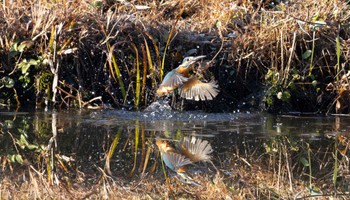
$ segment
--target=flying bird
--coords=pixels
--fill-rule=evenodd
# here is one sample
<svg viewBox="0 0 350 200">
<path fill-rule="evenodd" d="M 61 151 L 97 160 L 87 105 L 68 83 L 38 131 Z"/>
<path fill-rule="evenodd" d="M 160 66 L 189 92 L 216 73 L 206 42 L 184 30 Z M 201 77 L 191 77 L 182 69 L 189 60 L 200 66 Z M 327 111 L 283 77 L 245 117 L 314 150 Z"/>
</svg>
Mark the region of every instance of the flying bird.
<svg viewBox="0 0 350 200">
<path fill-rule="evenodd" d="M 190 100 L 200 101 L 211 100 L 217 96 L 219 92 L 217 81 L 213 80 L 209 82 L 203 82 L 199 79 L 202 75 L 203 71 L 207 70 L 210 67 L 202 67 L 202 64 L 197 65 L 197 70 L 195 64 L 200 60 L 206 56 L 202 55 L 201 56 L 191 57 L 185 57 L 180 65 L 176 68 L 167 73 L 159 87 L 156 91 L 157 95 L 161 96 L 166 95 L 178 88 L 181 97 Z"/>
</svg>

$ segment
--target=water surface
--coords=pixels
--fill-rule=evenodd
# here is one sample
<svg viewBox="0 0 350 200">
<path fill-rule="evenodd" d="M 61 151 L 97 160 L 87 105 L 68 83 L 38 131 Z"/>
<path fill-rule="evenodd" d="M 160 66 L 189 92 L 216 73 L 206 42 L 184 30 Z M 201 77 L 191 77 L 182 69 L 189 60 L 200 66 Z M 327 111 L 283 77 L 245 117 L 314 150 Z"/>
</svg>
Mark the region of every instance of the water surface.
<svg viewBox="0 0 350 200">
<path fill-rule="evenodd" d="M 0 113 L 0 156 L 9 158 L 13 165 L 32 165 L 46 172 L 45 166 L 50 162 L 55 161 L 51 167 L 54 172 L 59 172 L 60 176 L 77 177 L 76 170 L 84 173 L 86 177 L 90 177 L 91 183 L 103 171 L 114 177 L 118 177 L 129 181 L 148 174 L 153 174 L 157 177 L 163 177 L 158 150 L 155 144 L 155 138 L 162 138 L 174 143 L 186 136 L 193 136 L 208 140 L 214 150 L 212 157 L 214 165 L 225 173 L 233 173 L 228 164 L 237 156 L 243 157 L 246 163 L 253 162 L 263 157 L 274 158 L 272 154 L 286 147 L 291 151 L 291 165 L 303 172 L 306 168 L 305 161 L 321 160 L 317 152 L 323 146 L 330 153 L 322 149 L 332 160 L 332 152 L 329 148 L 334 146 L 339 135 L 346 138 L 349 136 L 350 118 L 346 117 L 335 117 L 274 115 L 263 113 L 227 113 L 177 112 L 168 110 L 141 112 L 133 112 L 118 110 L 110 110 L 94 111 L 90 110 L 70 111 L 49 111 L 15 112 L 3 110 Z M 309 160 L 307 152 L 309 146 L 315 153 L 315 157 Z M 9 165 L 5 165 L 4 172 Z M 89 184 L 88 180 L 83 184 Z"/>
</svg>

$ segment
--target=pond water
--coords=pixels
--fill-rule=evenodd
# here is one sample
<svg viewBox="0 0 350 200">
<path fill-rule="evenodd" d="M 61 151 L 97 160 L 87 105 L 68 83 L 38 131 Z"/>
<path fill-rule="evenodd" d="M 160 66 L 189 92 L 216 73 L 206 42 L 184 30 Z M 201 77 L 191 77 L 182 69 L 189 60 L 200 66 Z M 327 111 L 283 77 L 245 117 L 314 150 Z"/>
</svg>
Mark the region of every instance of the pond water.
<svg viewBox="0 0 350 200">
<path fill-rule="evenodd" d="M 47 171 L 46 166 L 50 161 L 57 164 L 51 164 L 52 170 L 61 176 L 76 177 L 77 169 L 93 180 L 101 170 L 114 177 L 118 177 L 126 180 L 152 173 L 162 175 L 158 150 L 155 144 L 155 138 L 162 138 L 174 143 L 186 136 L 193 136 L 207 140 L 213 148 L 212 159 L 214 166 L 228 174 L 233 170 L 226 164 L 235 157 L 242 157 L 246 163 L 263 162 L 262 155 L 267 158 L 285 147 L 289 150 L 297 153 L 291 153 L 290 165 L 296 169 L 298 165 L 300 173 L 304 172 L 308 165 L 307 162 L 328 162 L 332 159 L 335 152 L 332 148 L 346 151 L 348 145 L 343 143 L 349 135 L 350 125 L 350 117 L 329 116 L 331 117 L 310 116 L 273 115 L 264 113 L 228 113 L 178 112 L 166 110 L 142 112 L 133 112 L 118 110 L 105 110 L 97 111 L 91 110 L 69 111 L 43 111 L 15 112 L 3 110 L 0 113 L 0 153 L 3 165 L 2 171 L 5 172 L 10 162 L 12 167 L 18 165 L 33 165 L 39 170 Z M 310 147 L 312 155 L 308 157 L 308 147 Z M 342 147 L 337 147 L 338 143 L 342 143 Z M 329 155 L 329 159 L 325 159 L 325 155 Z M 341 135 L 344 140 L 338 139 Z"/>
</svg>

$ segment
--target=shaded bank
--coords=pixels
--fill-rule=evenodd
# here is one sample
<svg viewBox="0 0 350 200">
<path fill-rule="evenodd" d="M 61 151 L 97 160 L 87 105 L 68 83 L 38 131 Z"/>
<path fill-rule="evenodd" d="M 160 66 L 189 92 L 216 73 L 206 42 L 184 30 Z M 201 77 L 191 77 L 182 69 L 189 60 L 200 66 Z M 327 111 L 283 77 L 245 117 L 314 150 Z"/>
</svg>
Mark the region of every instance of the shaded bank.
<svg viewBox="0 0 350 200">
<path fill-rule="evenodd" d="M 349 26 L 349 5 L 343 1 L 327 1 L 317 2 L 309 0 L 283 1 L 185 1 L 134 1 L 130 2 L 98 1 L 57 1 L 53 3 L 37 1 L 18 1 L 11 3 L 4 1 L 0 9 L 0 59 L 0 105 L 22 105 L 66 107 L 96 107 L 104 105 L 133 110 L 141 110 L 156 100 L 155 91 L 165 73 L 178 66 L 184 56 L 195 55 L 206 55 L 209 60 L 213 59 L 213 65 L 209 70 L 218 82 L 221 91 L 215 100 L 207 102 L 198 102 L 186 101 L 184 109 L 199 109 L 216 112 L 229 111 L 237 109 L 260 109 L 276 112 L 287 112 L 291 111 L 327 113 L 348 113 L 348 92 Z M 173 107 L 180 107 L 179 94 L 174 94 Z"/>
</svg>

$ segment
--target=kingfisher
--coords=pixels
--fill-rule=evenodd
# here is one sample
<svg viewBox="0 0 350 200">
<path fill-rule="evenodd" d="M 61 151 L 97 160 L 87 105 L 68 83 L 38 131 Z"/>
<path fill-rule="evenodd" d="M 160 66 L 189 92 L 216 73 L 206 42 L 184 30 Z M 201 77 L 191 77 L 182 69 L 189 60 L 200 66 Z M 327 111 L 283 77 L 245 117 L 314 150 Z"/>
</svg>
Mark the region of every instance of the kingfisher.
<svg viewBox="0 0 350 200">
<path fill-rule="evenodd" d="M 211 159 L 210 153 L 214 152 L 212 148 L 208 141 L 204 140 L 194 137 L 185 137 L 177 144 L 179 145 L 175 148 L 170 145 L 168 141 L 158 138 L 156 140 L 156 144 L 158 147 L 161 154 L 161 157 L 164 162 L 166 166 L 179 175 L 183 182 L 197 186 L 202 186 L 191 178 L 187 172 L 187 165 L 193 164 L 199 162 L 209 162 Z"/>
<path fill-rule="evenodd" d="M 203 82 L 199 80 L 202 71 L 206 70 L 209 67 L 203 67 L 199 64 L 198 69 L 195 69 L 195 65 L 198 61 L 207 56 L 203 55 L 193 57 L 185 57 L 180 65 L 176 68 L 167 73 L 159 87 L 155 92 L 160 96 L 166 95 L 179 87 L 180 96 L 188 100 L 193 100 L 197 101 L 201 100 L 203 101 L 207 100 L 211 100 L 217 96 L 219 92 L 217 81 L 213 80 L 209 82 Z M 196 72 L 191 75 L 190 72 Z"/>
</svg>

